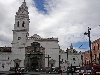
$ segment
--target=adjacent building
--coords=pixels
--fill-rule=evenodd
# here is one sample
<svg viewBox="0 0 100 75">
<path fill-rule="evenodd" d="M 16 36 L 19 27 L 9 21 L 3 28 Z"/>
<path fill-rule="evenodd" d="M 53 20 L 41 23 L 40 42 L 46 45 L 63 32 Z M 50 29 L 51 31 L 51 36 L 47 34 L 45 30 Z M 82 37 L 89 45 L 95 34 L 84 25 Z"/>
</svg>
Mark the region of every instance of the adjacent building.
<svg viewBox="0 0 100 75">
<path fill-rule="evenodd" d="M 62 71 L 66 71 L 68 66 L 67 62 L 68 64 L 68 61 L 67 57 L 68 57 L 67 53 L 64 52 L 66 51 L 60 51 L 60 67 Z"/>
<path fill-rule="evenodd" d="M 96 40 L 91 43 L 92 45 L 92 59 L 93 63 L 100 63 L 100 38 Z"/>
<path fill-rule="evenodd" d="M 68 67 L 69 68 L 72 66 L 74 68 L 78 67 L 83 65 L 84 59 L 83 60 L 84 56 L 82 52 L 79 52 L 73 48 L 72 43 L 69 50 L 68 47 L 66 51 L 67 52 L 60 52 L 61 57 L 60 61 L 61 59 L 61 64 L 60 62 L 61 68 L 63 71 L 66 71 Z"/>
<path fill-rule="evenodd" d="M 91 45 L 92 57 L 92 62 L 93 64 L 98 63 L 96 64 L 100 63 L 100 38 L 96 40 L 92 42 L 91 41 Z M 85 59 L 84 64 L 90 64 L 91 63 L 90 56 L 90 50 L 86 51 L 84 53 L 84 61 Z"/>
<path fill-rule="evenodd" d="M 87 64 L 85 65 L 90 64 L 90 60 L 91 62 L 90 57 L 90 51 L 88 50 L 89 51 L 85 51 L 84 54 L 84 64 Z"/>
<path fill-rule="evenodd" d="M 0 71 L 8 71 L 9 70 L 11 65 L 13 61 L 11 57 L 11 51 L 12 53 L 11 47 L 5 47 L 7 46 L 3 47 L 0 47 Z"/>
</svg>

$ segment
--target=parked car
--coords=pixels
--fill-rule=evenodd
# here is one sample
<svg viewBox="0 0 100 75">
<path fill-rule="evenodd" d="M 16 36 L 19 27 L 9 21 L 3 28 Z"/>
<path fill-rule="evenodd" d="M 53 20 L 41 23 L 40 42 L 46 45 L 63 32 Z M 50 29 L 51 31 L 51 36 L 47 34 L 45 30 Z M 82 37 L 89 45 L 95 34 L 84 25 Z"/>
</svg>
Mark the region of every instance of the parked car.
<svg viewBox="0 0 100 75">
<path fill-rule="evenodd" d="M 91 75 L 91 70 L 89 69 L 86 70 L 86 72 L 84 72 L 84 69 L 81 69 L 79 73 L 79 75 Z"/>
<path fill-rule="evenodd" d="M 80 69 L 79 74 L 79 75 L 83 75 L 84 73 L 84 69 Z"/>
<path fill-rule="evenodd" d="M 51 69 L 46 72 L 46 73 L 53 74 L 59 74 L 60 73 L 59 70 L 54 67 L 51 68 Z"/>
<path fill-rule="evenodd" d="M 73 72 L 74 74 L 74 68 L 68 68 L 67 71 L 68 73 L 72 73 Z"/>
<path fill-rule="evenodd" d="M 75 73 L 79 74 L 80 68 L 81 67 L 76 67 Z"/>
<path fill-rule="evenodd" d="M 89 70 L 85 70 L 87 71 L 82 74 L 86 75 L 91 75 L 91 70 L 87 69 Z"/>
</svg>

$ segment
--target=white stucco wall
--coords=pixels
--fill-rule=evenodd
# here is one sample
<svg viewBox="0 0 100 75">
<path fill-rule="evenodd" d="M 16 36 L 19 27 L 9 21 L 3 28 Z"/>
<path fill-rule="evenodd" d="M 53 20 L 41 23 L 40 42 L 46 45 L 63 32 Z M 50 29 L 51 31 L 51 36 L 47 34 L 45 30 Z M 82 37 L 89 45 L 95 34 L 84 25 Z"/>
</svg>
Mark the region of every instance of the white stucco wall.
<svg viewBox="0 0 100 75">
<path fill-rule="evenodd" d="M 50 61 L 52 59 L 56 61 L 55 63 L 55 67 L 59 67 L 59 48 L 58 39 L 56 38 L 51 38 L 55 40 L 51 41 L 53 40 L 50 41 L 50 38 L 49 41 L 40 41 L 42 40 L 38 41 L 33 39 L 27 39 L 28 35 L 29 27 L 29 22 L 30 22 L 29 20 L 28 9 L 26 5 L 26 3 L 23 3 L 21 6 L 22 9 L 22 6 L 25 7 L 26 10 L 22 13 L 22 10 L 18 10 L 18 12 L 16 12 L 15 19 L 15 21 L 13 33 L 12 49 L 12 52 L 10 54 L 4 55 L 0 54 L 0 59 L 7 59 L 3 57 L 8 57 L 9 55 L 10 59 L 5 61 L 0 60 L 1 63 L 0 65 L 0 71 L 6 71 L 10 70 L 10 67 L 15 67 L 14 62 L 15 58 L 16 59 L 22 60 L 21 61 L 19 65 L 20 67 L 24 67 L 25 51 L 25 47 L 30 46 L 31 46 L 31 43 L 36 42 L 40 43 L 41 46 L 45 48 L 45 57 L 47 57 L 48 54 L 51 58 L 50 57 Z M 45 58 L 45 67 L 48 67 L 48 62 L 47 58 Z M 5 65 L 5 69 L 4 67 L 3 69 L 1 65 L 3 62 Z M 22 25 L 23 21 L 25 22 L 25 26 L 23 28 Z M 6 64 L 7 62 L 11 62 L 11 64 L 9 65 Z M 17 24 L 19 20 L 19 27 L 17 27 Z M 21 37 L 20 41 L 19 39 L 18 41 L 18 37 Z M 40 37 L 36 35 L 35 37 L 40 38 Z M 48 38 L 42 38 L 44 39 L 48 39 Z M 25 28 L 25 32 L 24 30 Z"/>
<path fill-rule="evenodd" d="M 60 65 L 61 67 L 62 72 L 63 71 L 66 71 L 68 66 L 67 63 L 68 59 L 67 61 L 67 53 L 60 53 L 61 56 L 60 61 L 64 60 L 63 61 Z"/>
<path fill-rule="evenodd" d="M 27 46 L 31 46 L 31 43 L 36 42 L 40 43 L 41 46 L 45 48 L 45 57 L 47 57 L 49 55 L 51 58 L 49 60 L 53 59 L 57 62 L 55 62 L 55 67 L 59 67 L 59 46 L 58 42 L 54 41 L 36 41 L 32 39 L 30 39 L 29 41 L 28 39 Z M 48 60 L 49 59 L 45 58 L 45 67 L 48 67 Z M 31 41 L 30 42 L 30 40 L 31 40 Z"/>
<path fill-rule="evenodd" d="M 73 55 L 75 54 L 72 54 L 68 55 L 68 60 L 70 64 L 69 65 L 70 67 L 72 63 L 72 66 L 77 66 L 81 65 L 81 54 L 77 54 Z M 75 60 L 72 59 L 75 58 Z"/>
</svg>

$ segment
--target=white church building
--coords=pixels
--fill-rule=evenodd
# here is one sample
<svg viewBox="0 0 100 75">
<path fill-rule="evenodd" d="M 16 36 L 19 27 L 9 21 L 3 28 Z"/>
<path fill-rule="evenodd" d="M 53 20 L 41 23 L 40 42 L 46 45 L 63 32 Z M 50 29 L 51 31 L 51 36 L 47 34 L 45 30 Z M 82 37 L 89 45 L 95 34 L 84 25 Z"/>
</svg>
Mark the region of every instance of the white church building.
<svg viewBox="0 0 100 75">
<path fill-rule="evenodd" d="M 30 66 L 31 66 L 30 70 L 35 68 L 31 65 L 38 65 L 34 67 L 37 68 L 39 68 L 39 64 L 41 68 L 55 67 L 59 67 L 59 49 L 58 38 L 41 38 L 39 35 L 35 34 L 33 36 L 29 37 L 29 25 L 30 21 L 29 17 L 28 6 L 27 8 L 25 0 L 19 8 L 17 13 L 16 11 L 15 19 L 14 30 L 12 30 L 13 32 L 13 40 L 11 44 L 12 44 L 12 48 L 11 46 L 10 51 L 8 50 L 9 51 L 4 50 L 4 51 L 1 50 L 5 48 L 1 48 L 0 51 L 1 49 L 0 60 L 0 71 L 8 71 L 13 68 L 17 67 L 26 68 Z M 44 62 L 44 66 L 41 67 L 41 64 L 43 62 Z M 41 54 L 42 52 L 42 59 L 41 56 L 37 55 L 40 54 Z M 40 58 L 41 59 L 38 60 L 37 60 L 35 58 Z M 43 61 L 40 63 L 38 63 L 41 60 Z M 34 59 L 34 60 L 30 60 L 33 58 L 34 58 Z M 37 61 L 35 63 L 35 60 Z M 26 65 L 29 64 L 28 66 Z M 30 53 L 31 55 L 29 55 Z M 33 56 L 31 57 L 29 56 Z"/>
<path fill-rule="evenodd" d="M 73 47 L 71 43 L 70 49 L 67 48 L 66 52 L 60 52 L 61 57 L 60 60 L 61 62 L 60 63 L 62 71 L 65 71 L 63 72 L 67 71 L 68 67 L 70 68 L 71 66 L 75 69 L 77 67 L 83 66 L 82 65 L 84 61 L 83 57 L 84 59 L 84 56 L 82 52 L 80 52 L 76 51 Z"/>
</svg>

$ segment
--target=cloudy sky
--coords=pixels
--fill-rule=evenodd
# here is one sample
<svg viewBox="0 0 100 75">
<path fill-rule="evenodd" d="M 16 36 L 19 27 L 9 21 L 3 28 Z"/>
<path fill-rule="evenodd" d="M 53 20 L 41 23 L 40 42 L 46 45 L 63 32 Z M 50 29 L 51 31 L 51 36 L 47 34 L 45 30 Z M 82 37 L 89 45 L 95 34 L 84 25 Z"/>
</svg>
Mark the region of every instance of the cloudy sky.
<svg viewBox="0 0 100 75">
<path fill-rule="evenodd" d="M 59 39 L 59 44 L 61 48 L 62 49 L 66 50 L 67 47 L 69 47 L 71 43 L 72 43 L 75 49 L 80 50 L 88 50 L 88 37 L 84 35 L 84 32 L 87 32 L 88 27 L 91 27 L 91 41 L 98 39 L 100 36 L 100 0 L 26 0 L 28 8 L 29 8 L 30 26 L 29 36 L 32 36 L 33 34 L 37 34 L 44 38 L 54 37 Z M 11 46 L 12 39 L 13 35 L 12 31 L 14 28 L 15 19 L 15 15 L 18 10 L 18 9 L 21 5 L 24 0 L 0 0 L 0 46 Z M 80 46 L 82 45 L 81 49 L 79 49 L 79 45 Z"/>
</svg>

